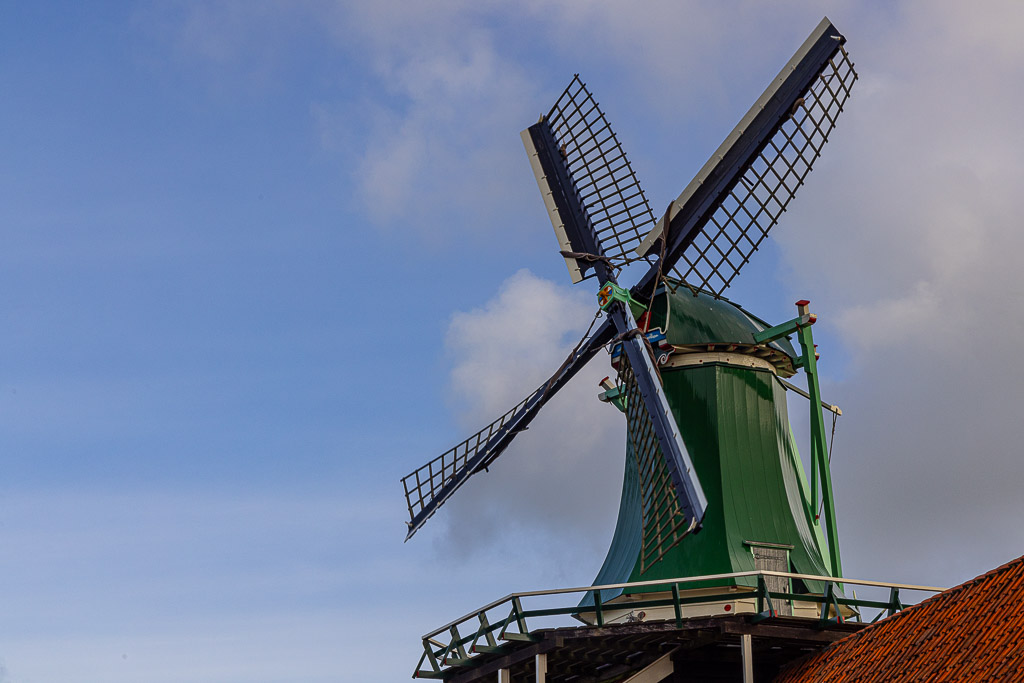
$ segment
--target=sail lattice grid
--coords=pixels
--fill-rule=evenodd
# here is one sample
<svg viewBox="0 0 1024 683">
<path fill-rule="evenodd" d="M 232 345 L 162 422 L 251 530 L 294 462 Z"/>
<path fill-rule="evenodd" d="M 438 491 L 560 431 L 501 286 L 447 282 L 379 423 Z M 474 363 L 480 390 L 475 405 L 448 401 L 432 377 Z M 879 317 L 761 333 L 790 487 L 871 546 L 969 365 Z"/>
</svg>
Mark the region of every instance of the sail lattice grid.
<svg viewBox="0 0 1024 683">
<path fill-rule="evenodd" d="M 654 217 L 647 199 L 619 142 L 602 111 L 577 74 L 548 114 L 547 121 L 559 146 L 580 203 L 584 207 L 605 257 L 620 266 L 635 258 L 633 252 L 654 223 Z"/>
<path fill-rule="evenodd" d="M 441 493 L 441 489 L 455 477 L 489 442 L 510 420 L 521 412 L 543 387 L 535 391 L 499 418 L 462 442 L 425 464 L 402 479 L 411 521 L 432 501 Z M 487 467 L 494 459 L 485 457 L 479 466 Z"/>
<path fill-rule="evenodd" d="M 629 442 L 637 463 L 642 502 L 641 511 L 642 540 L 640 559 L 641 573 L 656 562 L 689 533 L 694 520 L 687 518 L 680 506 L 677 492 L 673 484 L 650 417 L 644 405 L 637 381 L 625 353 L 620 356 L 619 377 L 624 391 Z"/>
<path fill-rule="evenodd" d="M 819 156 L 849 95 L 857 74 L 846 50 L 840 45 L 804 95 L 796 101 L 790 115 L 782 121 L 754 161 L 739 178 L 685 251 L 674 270 L 681 280 L 719 295 L 727 288 L 779 219 Z"/>
</svg>

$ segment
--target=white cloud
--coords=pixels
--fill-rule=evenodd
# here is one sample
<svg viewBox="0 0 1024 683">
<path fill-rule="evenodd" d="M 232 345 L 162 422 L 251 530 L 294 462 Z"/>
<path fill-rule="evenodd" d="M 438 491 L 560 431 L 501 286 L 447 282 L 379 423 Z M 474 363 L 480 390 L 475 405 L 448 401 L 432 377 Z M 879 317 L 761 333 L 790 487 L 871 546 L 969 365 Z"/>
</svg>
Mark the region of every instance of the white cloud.
<svg viewBox="0 0 1024 683">
<path fill-rule="evenodd" d="M 478 423 L 489 417 L 493 418 L 521 399 L 550 376 L 585 329 L 596 310 L 596 299 L 585 292 L 568 288 L 540 278 L 524 269 L 505 280 L 493 299 L 480 309 L 454 314 L 448 331 L 446 345 L 455 361 L 452 377 L 453 391 L 467 407 L 467 414 L 472 423 Z"/>
<path fill-rule="evenodd" d="M 601 562 L 617 509 L 624 459 L 624 419 L 614 408 L 597 401 L 598 381 L 612 372 L 605 353 L 601 352 L 543 408 L 539 416 L 486 473 L 473 477 L 443 508 L 448 531 L 439 542 L 447 550 L 487 552 L 529 539 L 536 550 L 550 558 L 550 568 L 565 567 L 576 581 L 589 581 Z M 446 342 L 455 362 L 452 374 L 452 390 L 467 428 L 475 430 L 499 416 L 547 379 L 559 366 L 590 323 L 597 308 L 591 295 L 542 279 L 524 270 L 510 277 L 492 300 L 479 310 L 454 315 Z M 585 549 L 587 561 L 580 563 L 577 553 Z"/>
<path fill-rule="evenodd" d="M 420 236 L 468 231 L 487 231 L 500 222 L 501 208 L 523 198 L 529 179 L 517 131 L 537 115 L 532 109 L 534 87 L 523 68 L 503 52 L 497 32 L 487 20 L 492 13 L 486 4 L 451 2 L 420 7 L 387 3 L 337 5 L 325 14 L 325 24 L 386 95 L 361 102 L 347 123 L 362 127 L 362 145 L 353 173 L 356 189 L 368 215 L 380 226 L 418 230 Z"/>
<path fill-rule="evenodd" d="M 839 313 L 837 324 L 845 341 L 860 353 L 883 352 L 887 346 L 900 344 L 919 336 L 941 313 L 941 304 L 927 282 L 922 281 L 909 293 L 902 297 L 876 302 L 870 305 L 854 306 Z"/>
<path fill-rule="evenodd" d="M 508 204 L 513 174 L 521 176 L 526 167 L 516 134 L 523 121 L 531 119 L 524 107 L 525 80 L 512 66 L 502 63 L 487 40 L 480 40 L 452 49 L 438 46 L 438 52 L 426 59 L 415 59 L 391 65 L 387 76 L 402 103 L 384 110 L 368 136 L 360 163 L 355 172 L 368 213 L 385 226 L 404 218 L 414 226 L 423 224 L 425 216 L 441 214 L 452 216 L 450 230 L 460 226 L 484 230 L 493 224 L 499 208 Z"/>
</svg>

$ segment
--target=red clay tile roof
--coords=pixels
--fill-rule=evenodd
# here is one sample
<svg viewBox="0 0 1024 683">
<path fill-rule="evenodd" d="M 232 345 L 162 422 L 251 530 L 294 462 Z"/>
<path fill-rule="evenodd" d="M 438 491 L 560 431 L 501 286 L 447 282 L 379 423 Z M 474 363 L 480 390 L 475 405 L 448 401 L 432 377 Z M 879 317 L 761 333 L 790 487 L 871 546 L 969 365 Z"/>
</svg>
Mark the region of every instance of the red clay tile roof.
<svg viewBox="0 0 1024 683">
<path fill-rule="evenodd" d="M 880 622 L 841 640 L 786 669 L 775 679 L 775 683 L 873 683 L 892 682 L 911 683 L 1024 681 L 1024 556 L 957 587 L 947 590 Z"/>
</svg>

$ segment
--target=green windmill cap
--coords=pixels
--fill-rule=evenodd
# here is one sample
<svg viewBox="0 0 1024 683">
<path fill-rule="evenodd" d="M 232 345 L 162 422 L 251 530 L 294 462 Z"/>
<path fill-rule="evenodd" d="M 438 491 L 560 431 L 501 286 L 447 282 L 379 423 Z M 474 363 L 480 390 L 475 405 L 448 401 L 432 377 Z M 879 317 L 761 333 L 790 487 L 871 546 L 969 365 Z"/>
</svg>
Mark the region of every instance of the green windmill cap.
<svg viewBox="0 0 1024 683">
<path fill-rule="evenodd" d="M 791 342 L 786 337 L 767 344 L 758 344 L 753 336 L 771 326 L 731 301 L 691 287 L 679 281 L 667 280 L 669 286 L 660 288 L 653 304 L 651 327 L 661 327 L 665 332 L 667 341 L 675 347 L 677 353 L 728 352 L 755 356 L 770 362 L 781 376 L 789 377 L 795 374 L 794 361 L 798 356 Z"/>
</svg>

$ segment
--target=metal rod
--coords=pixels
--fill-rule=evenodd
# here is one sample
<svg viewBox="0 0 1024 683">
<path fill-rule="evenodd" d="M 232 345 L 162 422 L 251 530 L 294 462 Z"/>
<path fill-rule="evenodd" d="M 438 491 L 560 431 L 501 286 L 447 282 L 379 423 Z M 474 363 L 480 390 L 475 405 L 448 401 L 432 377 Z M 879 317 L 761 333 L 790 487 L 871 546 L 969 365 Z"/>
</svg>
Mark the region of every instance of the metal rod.
<svg viewBox="0 0 1024 683">
<path fill-rule="evenodd" d="M 809 393 L 797 386 L 781 378 L 776 376 L 777 381 L 787 389 L 793 391 L 798 394 L 809 400 L 812 398 Z M 842 416 L 842 410 L 836 405 L 821 401 L 821 404 L 823 408 L 832 412 L 838 416 Z"/>
</svg>

